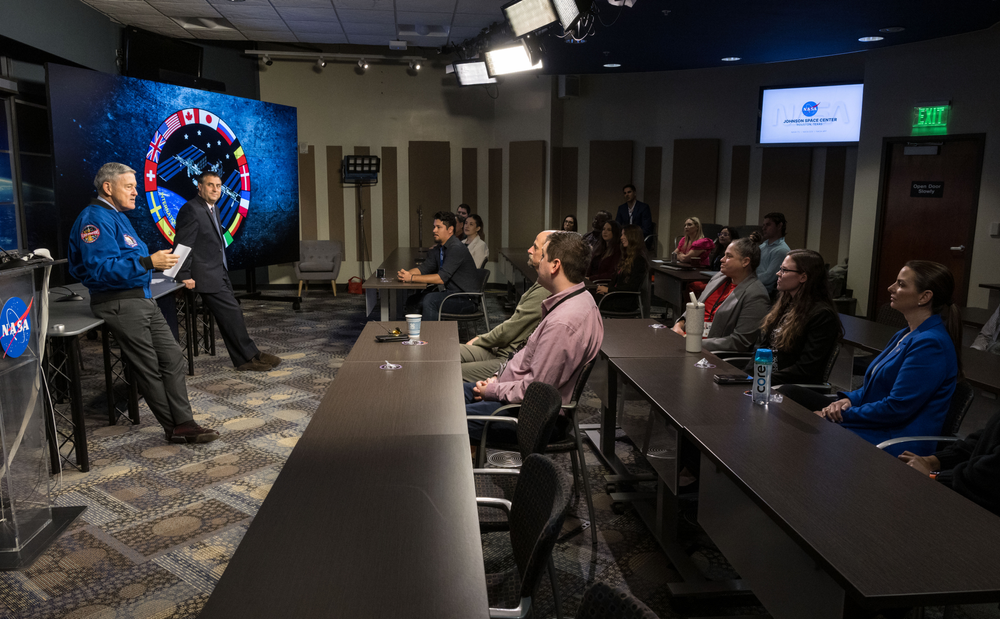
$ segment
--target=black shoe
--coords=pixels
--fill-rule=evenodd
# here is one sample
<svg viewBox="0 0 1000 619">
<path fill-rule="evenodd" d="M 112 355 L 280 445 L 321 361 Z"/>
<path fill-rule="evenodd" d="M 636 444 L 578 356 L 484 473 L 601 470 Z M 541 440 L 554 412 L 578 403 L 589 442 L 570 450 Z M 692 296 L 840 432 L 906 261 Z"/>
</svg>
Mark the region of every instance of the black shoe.
<svg viewBox="0 0 1000 619">
<path fill-rule="evenodd" d="M 246 371 L 253 371 L 266 372 L 271 370 L 272 366 L 257 359 L 253 359 L 237 367 L 236 370 L 241 372 Z"/>
<path fill-rule="evenodd" d="M 213 441 L 219 438 L 219 432 L 212 429 L 203 428 L 192 422 L 190 423 L 177 426 L 172 430 L 166 433 L 166 437 L 169 442 L 176 443 L 205 443 Z"/>
</svg>

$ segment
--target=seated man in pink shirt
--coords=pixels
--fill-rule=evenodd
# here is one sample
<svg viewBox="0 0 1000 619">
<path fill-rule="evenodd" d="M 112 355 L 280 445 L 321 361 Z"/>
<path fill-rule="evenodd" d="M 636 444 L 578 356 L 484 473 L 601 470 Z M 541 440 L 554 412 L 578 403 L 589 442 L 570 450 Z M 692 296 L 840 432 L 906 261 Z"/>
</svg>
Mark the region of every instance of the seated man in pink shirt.
<svg viewBox="0 0 1000 619">
<path fill-rule="evenodd" d="M 552 294 L 542 302 L 542 319 L 522 350 L 516 353 L 497 374 L 484 381 L 464 384 L 468 415 L 489 415 L 503 405 L 521 402 L 528 385 L 535 381 L 547 382 L 561 393 L 564 404 L 569 402 L 583 366 L 598 355 L 603 339 L 603 323 L 593 297 L 587 293 L 583 283 L 585 272 L 590 260 L 589 248 L 578 233 L 561 231 L 544 231 L 537 236 L 529 254 L 540 255 L 538 270 L 538 283 Z M 516 442 L 514 431 L 508 424 L 494 424 L 489 435 L 499 441 Z M 469 421 L 470 438 L 477 443 L 481 439 L 482 421 Z M 565 432 L 565 420 L 561 417 L 556 429 L 560 434 Z"/>
</svg>

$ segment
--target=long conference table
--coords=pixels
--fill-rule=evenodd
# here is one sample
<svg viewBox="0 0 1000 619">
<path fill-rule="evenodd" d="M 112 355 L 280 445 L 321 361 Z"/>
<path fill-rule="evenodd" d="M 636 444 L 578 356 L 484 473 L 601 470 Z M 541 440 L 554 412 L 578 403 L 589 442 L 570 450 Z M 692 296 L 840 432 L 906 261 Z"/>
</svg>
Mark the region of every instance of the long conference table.
<svg viewBox="0 0 1000 619">
<path fill-rule="evenodd" d="M 882 608 L 1000 601 L 1000 570 L 996 570 L 996 557 L 1000 555 L 1000 518 L 953 491 L 931 481 L 842 427 L 829 422 L 789 400 L 756 407 L 745 393 L 746 385 L 718 385 L 712 376 L 739 371 L 709 353 L 685 353 L 683 338 L 666 329 L 651 329 L 649 319 L 606 321 L 602 355 L 608 362 L 608 396 L 598 440 L 603 457 L 625 473 L 613 450 L 619 380 L 643 393 L 658 421 L 689 440 L 701 453 L 698 521 L 772 616 L 779 618 L 843 618 Z M 662 494 L 676 489 L 676 467 L 660 468 L 655 517 L 650 528 L 665 547 L 671 502 Z M 716 367 L 703 369 L 694 364 L 703 357 Z"/>
<path fill-rule="evenodd" d="M 397 279 L 397 272 L 402 269 L 409 270 L 419 265 L 426 257 L 426 251 L 419 248 L 409 247 L 400 247 L 390 252 L 378 269 L 384 269 L 384 277 L 377 277 L 377 270 L 362 285 L 366 298 L 366 315 L 370 314 L 377 301 L 380 306 L 380 321 L 403 320 L 403 311 L 406 297 L 409 293 L 425 289 L 427 284 L 417 283 L 405 283 Z"/>
<path fill-rule="evenodd" d="M 461 380 L 457 327 L 455 322 L 423 323 L 421 337 L 428 345 L 420 346 L 374 342 L 374 336 L 406 323 L 368 323 L 281 471 L 202 612 L 201 619 L 228 618 L 427 617 L 488 617 L 485 576 Z M 387 360 L 403 367 L 392 370 L 379 369 Z"/>
</svg>

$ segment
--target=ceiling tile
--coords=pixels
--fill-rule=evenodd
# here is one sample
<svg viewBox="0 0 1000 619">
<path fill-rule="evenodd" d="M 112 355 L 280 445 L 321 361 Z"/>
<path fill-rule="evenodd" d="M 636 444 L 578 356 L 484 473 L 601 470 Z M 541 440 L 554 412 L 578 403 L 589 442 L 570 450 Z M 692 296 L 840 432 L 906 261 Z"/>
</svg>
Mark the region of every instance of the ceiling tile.
<svg viewBox="0 0 1000 619">
<path fill-rule="evenodd" d="M 396 36 L 395 26 L 391 24 L 364 24 L 343 22 L 342 25 L 344 32 L 349 35 L 376 35 L 382 37 L 385 41 Z M 354 37 L 351 36 L 351 42 L 354 43 Z"/>
<path fill-rule="evenodd" d="M 337 10 L 342 23 L 381 24 L 395 25 L 394 15 L 392 12 L 376 11 L 346 10 Z"/>
<path fill-rule="evenodd" d="M 310 33 L 324 34 L 325 33 L 342 33 L 343 31 L 339 22 L 310 22 L 286 22 L 289 29 L 299 35 Z"/>
<path fill-rule="evenodd" d="M 450 14 L 454 12 L 456 4 L 456 0 L 395 0 L 395 6 L 397 11 L 425 12 L 445 12 Z"/>
<path fill-rule="evenodd" d="M 317 21 L 339 21 L 336 11 L 331 6 L 326 8 L 278 8 L 279 15 L 286 21 L 304 21 L 308 20 Z"/>
<path fill-rule="evenodd" d="M 242 33 L 250 40 L 254 41 L 277 42 L 297 42 L 297 38 L 289 31 L 281 31 L 277 32 L 269 31 L 251 31 L 243 30 Z"/>
<path fill-rule="evenodd" d="M 449 34 L 451 39 L 455 41 L 459 41 L 474 37 L 480 34 L 483 28 L 471 27 L 452 27 Z"/>
<path fill-rule="evenodd" d="M 334 4 L 339 12 L 343 9 L 354 10 L 377 11 L 394 11 L 394 7 L 393 0 L 334 0 Z"/>
<path fill-rule="evenodd" d="M 238 31 L 193 31 L 189 33 L 195 36 L 195 38 L 207 40 L 246 40 L 246 37 Z"/>
<path fill-rule="evenodd" d="M 238 4 L 235 4 L 229 0 L 209 0 L 210 3 L 217 8 L 238 6 L 249 7 L 264 7 L 262 6 L 270 7 L 271 3 L 267 0 L 244 0 Z"/>
<path fill-rule="evenodd" d="M 272 5 L 279 10 L 284 7 L 332 7 L 334 3 L 330 0 L 271 0 Z"/>
<path fill-rule="evenodd" d="M 347 35 L 341 33 L 337 34 L 331 33 L 326 34 L 316 33 L 305 33 L 298 36 L 299 41 L 303 43 L 320 44 L 345 44 L 349 42 Z"/>
<path fill-rule="evenodd" d="M 277 19 L 279 14 L 269 5 L 240 5 L 228 4 L 226 5 L 213 5 L 221 14 L 230 19 L 237 17 L 256 19 Z"/>
<path fill-rule="evenodd" d="M 204 2 L 158 2 L 150 4 L 162 14 L 172 17 L 221 17 L 220 13 L 210 5 Z"/>
<path fill-rule="evenodd" d="M 388 49 L 388 42 L 392 37 L 372 35 L 349 35 L 349 43 L 357 45 L 361 45 L 384 46 Z"/>
<path fill-rule="evenodd" d="M 406 12 L 400 11 L 396 13 L 396 22 L 402 24 L 433 25 L 449 27 L 452 22 L 452 16 L 450 13 L 412 12 Z"/>
<path fill-rule="evenodd" d="M 502 14 L 455 14 L 452 25 L 456 27 L 476 27 L 483 28 L 494 22 L 503 20 Z"/>
<path fill-rule="evenodd" d="M 235 18 L 229 20 L 235 27 L 241 31 L 251 30 L 258 31 L 265 31 L 269 30 L 280 31 L 287 31 L 288 29 L 280 19 L 255 19 Z"/>
<path fill-rule="evenodd" d="M 470 13 L 487 14 L 502 15 L 501 7 L 510 0 L 459 0 L 456 9 L 456 13 Z"/>
</svg>

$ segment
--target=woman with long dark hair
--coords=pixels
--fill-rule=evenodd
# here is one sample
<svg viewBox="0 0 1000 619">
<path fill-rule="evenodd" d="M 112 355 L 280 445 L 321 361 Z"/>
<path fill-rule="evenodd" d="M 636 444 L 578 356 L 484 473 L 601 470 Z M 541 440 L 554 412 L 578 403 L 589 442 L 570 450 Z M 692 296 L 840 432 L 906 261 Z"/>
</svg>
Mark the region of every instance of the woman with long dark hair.
<svg viewBox="0 0 1000 619">
<path fill-rule="evenodd" d="M 622 256 L 617 269 L 613 274 L 607 286 L 598 286 L 596 291 L 598 296 L 613 292 L 628 291 L 635 292 L 641 290 L 644 278 L 648 278 L 648 265 L 641 227 L 629 224 L 624 227 L 620 236 L 622 249 Z M 601 307 L 602 310 L 622 312 L 636 309 L 636 298 L 632 296 L 610 297 Z"/>
<path fill-rule="evenodd" d="M 772 383 L 820 383 L 826 365 L 834 347 L 844 331 L 829 292 L 827 270 L 822 256 L 815 251 L 803 249 L 789 251 L 777 273 L 777 300 L 762 322 L 759 347 L 772 349 L 774 356 Z"/>
<path fill-rule="evenodd" d="M 577 220 L 575 215 L 568 215 L 563 219 L 562 230 L 567 231 L 578 232 L 578 227 Z"/>
<path fill-rule="evenodd" d="M 466 219 L 463 227 L 465 238 L 462 242 L 466 244 L 477 268 L 483 268 L 490 251 L 483 238 L 483 222 L 481 217 L 477 214 L 469 214 Z"/>
<path fill-rule="evenodd" d="M 914 260 L 906 263 L 889 289 L 891 306 L 904 315 L 908 326 L 897 333 L 870 365 L 861 388 L 855 391 L 839 393 L 840 399 L 822 406 L 792 397 L 826 419 L 841 424 L 873 443 L 904 436 L 935 436 L 941 433 L 961 369 L 957 351 L 961 345 L 962 327 L 960 308 L 953 303 L 954 277 L 946 267 L 936 262 Z M 886 451 L 893 454 L 927 455 L 934 451 L 934 442 L 914 444 L 915 454 L 903 451 L 902 444 L 890 446 Z"/>
<path fill-rule="evenodd" d="M 621 256 L 621 228 L 615 220 L 609 220 L 603 225 L 601 240 L 593 254 L 587 277 L 592 280 L 610 280 L 617 269 Z"/>
<path fill-rule="evenodd" d="M 716 271 L 720 271 L 722 259 L 730 243 L 740 238 L 739 232 L 736 227 L 725 226 L 719 233 L 715 241 L 713 251 L 710 257 L 709 270 Z"/>
</svg>

